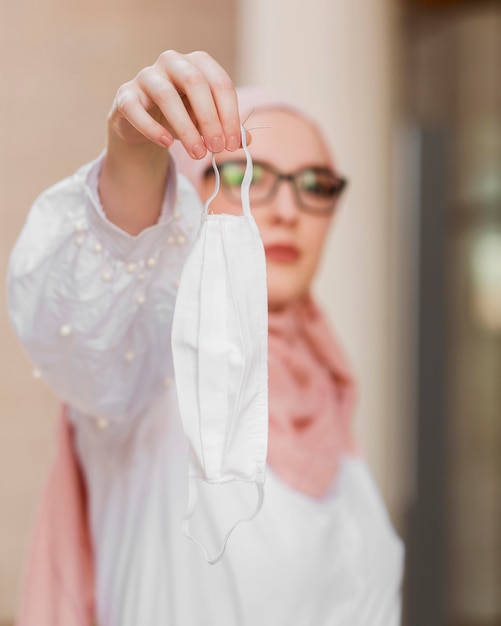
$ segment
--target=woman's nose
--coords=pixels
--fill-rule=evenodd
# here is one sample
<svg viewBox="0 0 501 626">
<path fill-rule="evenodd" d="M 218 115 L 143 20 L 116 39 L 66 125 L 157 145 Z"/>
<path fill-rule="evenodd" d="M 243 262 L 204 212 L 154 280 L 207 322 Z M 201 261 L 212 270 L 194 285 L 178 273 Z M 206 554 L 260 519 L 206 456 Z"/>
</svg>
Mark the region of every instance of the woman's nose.
<svg viewBox="0 0 501 626">
<path fill-rule="evenodd" d="M 298 220 L 299 215 L 299 211 L 297 207 L 297 203 L 293 187 L 291 182 L 287 180 L 281 180 L 278 186 L 278 188 L 270 204 L 270 212 L 276 221 L 293 224 Z"/>
</svg>

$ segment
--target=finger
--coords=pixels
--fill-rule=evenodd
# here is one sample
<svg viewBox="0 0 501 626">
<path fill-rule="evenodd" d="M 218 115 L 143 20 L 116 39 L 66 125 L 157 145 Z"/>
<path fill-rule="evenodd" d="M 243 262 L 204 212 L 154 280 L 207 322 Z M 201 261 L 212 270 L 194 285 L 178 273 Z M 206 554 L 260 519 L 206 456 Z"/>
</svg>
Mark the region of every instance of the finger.
<svg viewBox="0 0 501 626">
<path fill-rule="evenodd" d="M 185 106 L 194 124 L 196 124 L 196 119 L 192 110 L 190 104 L 187 99 L 184 97 L 181 99 L 183 99 Z M 246 143 L 248 147 L 252 142 L 253 138 L 252 137 L 251 129 L 249 130 L 245 129 L 246 135 Z M 241 126 L 239 130 L 240 143 L 241 145 Z"/>
<path fill-rule="evenodd" d="M 239 116 L 237 95 L 234 84 L 224 69 L 207 54 L 203 52 L 194 52 L 187 56 L 191 59 L 194 65 L 199 68 L 208 82 L 217 111 L 219 121 L 222 127 L 225 139 L 225 146 L 227 150 L 233 151 L 241 147 L 240 121 Z"/>
<path fill-rule="evenodd" d="M 119 114 L 119 124 L 121 119 L 132 125 L 137 131 L 151 141 L 163 147 L 169 147 L 174 142 L 174 137 L 167 130 L 146 111 L 138 95 L 131 89 L 124 88 L 119 90 L 116 96 L 113 109 Z"/>
<path fill-rule="evenodd" d="M 166 124 L 172 132 L 175 137 L 179 139 L 190 156 L 197 159 L 205 156 L 206 150 L 199 131 L 187 112 L 186 107 L 171 78 L 158 72 L 158 69 L 147 68 L 139 73 L 136 80 L 141 89 L 161 112 L 165 119 Z"/>
<path fill-rule="evenodd" d="M 226 141 L 210 86 L 204 73 L 184 55 L 166 53 L 159 58 L 159 64 L 185 101 L 189 104 L 190 114 L 203 138 L 206 146 L 213 152 L 220 152 L 226 147 Z"/>
</svg>

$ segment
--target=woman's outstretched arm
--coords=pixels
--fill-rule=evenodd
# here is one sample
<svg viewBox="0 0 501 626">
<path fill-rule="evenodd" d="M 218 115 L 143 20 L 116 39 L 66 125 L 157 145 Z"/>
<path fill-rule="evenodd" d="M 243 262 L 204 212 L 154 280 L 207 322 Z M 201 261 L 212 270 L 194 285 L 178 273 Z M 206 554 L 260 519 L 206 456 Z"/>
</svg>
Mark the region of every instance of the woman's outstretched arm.
<svg viewBox="0 0 501 626">
<path fill-rule="evenodd" d="M 201 202 L 185 178 L 175 176 L 175 166 L 169 166 L 168 148 L 177 137 L 192 156 L 239 146 L 239 121 L 234 87 L 224 70 L 205 53 L 182 54 L 167 52 L 118 90 L 108 120 L 109 136 L 107 149 L 101 157 L 43 193 L 35 202 L 11 256 L 9 271 L 9 304 L 12 323 L 29 357 L 58 396 L 86 416 L 121 421 L 139 415 L 170 380 L 172 373 L 170 335 L 177 285 L 186 256 L 200 219 Z"/>
<path fill-rule="evenodd" d="M 108 119 L 108 146 L 99 182 L 99 191 L 106 215 L 116 225 L 133 236 L 157 222 L 161 209 L 168 162 L 168 149 L 175 139 L 179 139 L 190 156 L 195 159 L 202 158 L 208 150 L 219 153 L 224 149 L 235 150 L 240 147 L 240 123 L 235 88 L 226 71 L 205 52 L 195 52 L 185 55 L 166 50 L 153 64 L 141 70 L 134 79 L 121 86 L 116 95 Z"/>
</svg>

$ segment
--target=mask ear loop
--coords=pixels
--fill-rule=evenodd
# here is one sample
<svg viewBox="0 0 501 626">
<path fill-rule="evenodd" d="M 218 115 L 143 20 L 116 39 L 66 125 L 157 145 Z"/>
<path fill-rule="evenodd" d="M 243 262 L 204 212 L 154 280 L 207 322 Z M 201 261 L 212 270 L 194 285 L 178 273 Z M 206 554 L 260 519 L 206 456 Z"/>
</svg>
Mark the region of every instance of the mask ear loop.
<svg viewBox="0 0 501 626">
<path fill-rule="evenodd" d="M 248 149 L 247 144 L 246 130 L 242 124 L 241 129 L 241 135 L 242 147 L 246 156 L 246 167 L 243 180 L 241 186 L 241 196 L 243 212 L 246 217 L 251 218 L 254 222 L 250 207 L 250 186 L 252 182 L 253 174 L 253 165 L 252 158 Z"/>
<path fill-rule="evenodd" d="M 241 134 L 242 148 L 246 156 L 246 167 L 241 186 L 241 200 L 244 216 L 248 218 L 260 239 L 259 230 L 252 214 L 250 204 L 250 187 L 252 183 L 253 175 L 253 163 L 251 155 L 247 145 L 247 139 L 246 130 L 242 124 L 241 129 Z M 253 130 L 267 128 L 271 128 L 268 126 L 261 126 L 253 128 Z"/>
<path fill-rule="evenodd" d="M 246 167 L 241 186 L 241 197 L 243 213 L 246 217 L 251 218 L 254 222 L 250 207 L 250 186 L 252 182 L 253 174 L 253 164 L 251 155 L 248 149 L 246 130 L 243 125 L 240 127 L 242 147 L 246 156 Z M 216 162 L 214 152 L 212 155 L 212 165 L 215 175 L 215 184 L 213 192 L 204 204 L 204 214 L 209 214 L 209 206 L 218 194 L 220 187 L 220 174 Z M 258 127 L 261 128 L 269 128 L 267 127 Z"/>
<path fill-rule="evenodd" d="M 182 531 L 185 536 L 199 546 L 203 553 L 206 561 L 209 565 L 214 565 L 220 561 L 224 555 L 228 541 L 232 533 L 240 524 L 254 520 L 261 510 L 264 500 L 264 483 L 256 483 L 258 495 L 258 500 L 254 512 L 248 517 L 237 520 L 227 532 L 224 538 L 222 546 L 215 556 L 211 556 L 205 546 L 191 534 L 189 525 L 197 503 L 198 497 L 198 477 L 189 477 L 189 494 L 188 505 L 186 513 L 182 523 Z"/>
<path fill-rule="evenodd" d="M 229 538 L 237 526 L 245 522 L 249 522 L 255 519 L 261 510 L 264 500 L 264 483 L 256 483 L 258 497 L 255 510 L 250 516 L 237 520 L 225 535 L 222 546 L 215 556 L 211 557 L 208 551 L 203 544 L 192 535 L 190 529 L 190 522 L 194 513 L 198 499 L 198 482 L 199 478 L 195 476 L 189 476 L 188 501 L 187 509 L 182 524 L 182 531 L 185 536 L 201 548 L 207 563 L 213 565 L 219 562 L 224 555 Z M 246 135 L 246 131 L 242 124 L 241 129 L 242 147 L 246 156 L 246 167 L 241 187 L 241 191 L 242 205 L 244 216 L 250 219 L 251 223 L 257 228 L 250 209 L 250 204 L 249 193 L 253 175 L 253 165 L 251 156 L 247 146 Z M 210 204 L 219 192 L 220 184 L 220 175 L 216 163 L 214 153 L 212 156 L 212 164 L 216 178 L 215 189 L 204 205 L 204 212 L 208 215 L 208 209 Z"/>
<path fill-rule="evenodd" d="M 215 175 L 215 184 L 213 192 L 210 196 L 206 201 L 204 205 L 204 213 L 205 215 L 209 214 L 209 206 L 215 198 L 219 192 L 220 186 L 220 175 L 219 170 L 217 166 L 215 158 L 215 154 L 213 152 L 212 157 L 212 165 Z"/>
</svg>

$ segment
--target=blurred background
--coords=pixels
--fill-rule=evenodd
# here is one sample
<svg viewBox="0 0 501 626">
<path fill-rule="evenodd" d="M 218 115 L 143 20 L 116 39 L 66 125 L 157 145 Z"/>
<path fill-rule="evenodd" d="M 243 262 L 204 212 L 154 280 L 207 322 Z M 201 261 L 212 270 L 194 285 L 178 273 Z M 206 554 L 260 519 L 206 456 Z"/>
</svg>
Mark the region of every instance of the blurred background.
<svg viewBox="0 0 501 626">
<path fill-rule="evenodd" d="M 317 286 L 317 294 L 350 354 L 361 388 L 355 427 L 389 508 L 393 523 L 406 542 L 405 619 L 406 626 L 500 626 L 501 618 L 501 2 L 426 0 L 201 0 L 72 0 L 0 0 L 0 274 L 5 275 L 9 252 L 37 193 L 97 155 L 105 143 L 106 115 L 117 87 L 169 47 L 184 52 L 202 48 L 212 54 L 237 82 L 276 85 L 323 121 L 337 155 L 339 169 L 350 178 L 350 186 L 331 235 Z M 0 309 L 0 626 L 12 624 L 20 574 L 36 504 L 50 462 L 57 401 L 43 383 L 35 378 L 10 329 L 4 302 Z"/>
</svg>

